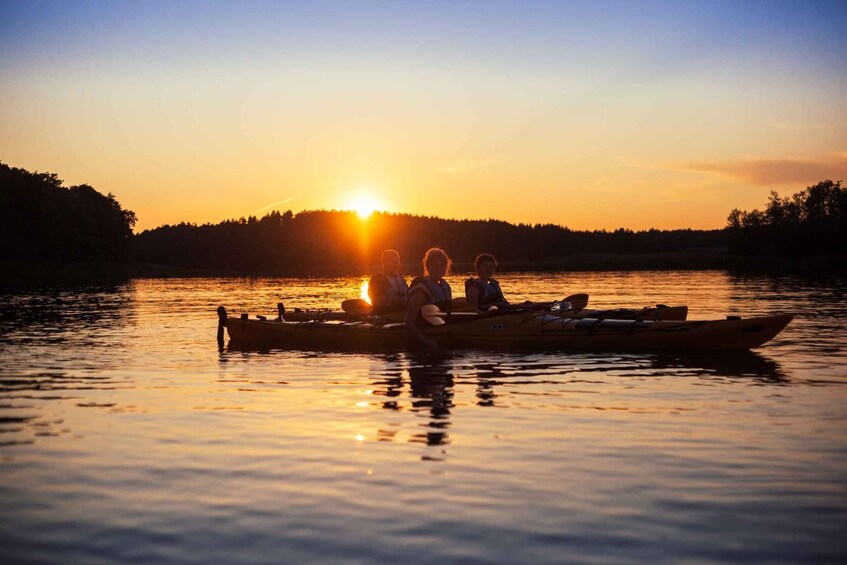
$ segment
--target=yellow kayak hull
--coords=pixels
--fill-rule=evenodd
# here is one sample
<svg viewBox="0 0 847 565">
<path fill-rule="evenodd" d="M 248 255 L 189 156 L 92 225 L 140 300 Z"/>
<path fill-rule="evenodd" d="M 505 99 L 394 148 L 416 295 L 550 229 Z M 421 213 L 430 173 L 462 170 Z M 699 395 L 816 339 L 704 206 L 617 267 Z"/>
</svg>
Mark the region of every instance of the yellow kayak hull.
<svg viewBox="0 0 847 565">
<path fill-rule="evenodd" d="M 440 347 L 510 349 L 591 350 L 629 351 L 640 350 L 744 350 L 760 347 L 781 332 L 794 317 L 789 314 L 750 318 L 702 321 L 636 320 L 621 320 L 594 318 L 569 318 L 542 312 L 518 312 L 488 315 L 459 314 L 446 317 L 446 324 L 422 328 L 423 333 L 437 341 Z M 402 323 L 378 325 L 365 322 L 322 321 L 318 320 L 299 322 L 226 317 L 225 310 L 220 322 L 229 335 L 231 345 L 238 347 L 266 347 L 323 350 L 347 349 L 392 350 L 417 346 Z"/>
</svg>

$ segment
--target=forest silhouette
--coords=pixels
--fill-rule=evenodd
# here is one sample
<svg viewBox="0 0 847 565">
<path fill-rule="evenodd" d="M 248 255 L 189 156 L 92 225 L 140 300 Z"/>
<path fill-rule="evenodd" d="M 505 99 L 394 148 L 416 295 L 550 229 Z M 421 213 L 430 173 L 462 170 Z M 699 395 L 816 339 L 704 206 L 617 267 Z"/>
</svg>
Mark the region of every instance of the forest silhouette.
<svg viewBox="0 0 847 565">
<path fill-rule="evenodd" d="M 696 248 L 720 246 L 724 244 L 724 230 L 703 231 L 685 230 L 636 232 L 625 230 L 585 232 L 549 224 L 512 224 L 497 220 L 455 220 L 403 214 L 375 213 L 364 221 L 351 211 L 306 211 L 295 215 L 289 212 L 273 212 L 261 218 L 251 217 L 204 225 L 183 224 L 161 227 L 141 233 L 135 239 L 136 256 L 140 261 L 202 268 L 230 268 L 242 273 L 261 274 L 309 274 L 313 275 L 360 274 L 373 269 L 383 249 L 397 249 L 410 273 L 420 269 L 419 261 L 428 247 L 437 246 L 444 248 L 455 262 L 468 264 L 482 251 L 494 253 L 505 268 L 529 268 L 554 265 L 556 261 L 580 254 L 635 254 L 676 252 Z"/>
<path fill-rule="evenodd" d="M 412 274 L 420 270 L 419 259 L 430 246 L 442 246 L 458 264 L 470 264 L 480 251 L 494 253 L 504 269 L 563 268 L 596 268 L 598 263 L 590 258 L 605 257 L 606 268 L 700 268 L 717 266 L 703 258 L 724 257 L 724 249 L 736 256 L 788 256 L 823 254 L 844 255 L 847 220 L 847 189 L 828 179 L 784 199 L 774 192 L 765 211 L 732 211 L 724 230 L 613 230 L 579 231 L 552 224 L 513 224 L 498 220 L 460 220 L 378 212 L 365 219 L 346 211 L 272 212 L 260 218 L 254 216 L 201 225 L 186 223 L 162 226 L 133 235 L 136 213 L 123 208 L 111 193 L 105 196 L 86 184 L 64 188 L 56 174 L 31 172 L 0 163 L 0 249 L 5 260 L 130 262 L 245 275 L 331 275 L 368 273 L 375 268 L 381 251 L 389 247 L 400 251 L 406 272 Z"/>
<path fill-rule="evenodd" d="M 756 209 L 748 212 L 735 209 L 728 216 L 728 250 L 732 253 L 743 255 L 789 256 L 832 254 L 843 254 L 847 248 L 847 188 L 841 187 L 841 181 L 824 180 L 790 197 L 781 198 L 775 190 L 771 192 L 767 208 L 763 211 Z"/>
<path fill-rule="evenodd" d="M 0 163 L 0 256 L 7 260 L 92 261 L 121 262 L 130 257 L 136 215 L 133 211 L 123 209 L 112 194 L 104 195 L 85 184 L 65 188 L 56 174 L 32 172 Z"/>
</svg>

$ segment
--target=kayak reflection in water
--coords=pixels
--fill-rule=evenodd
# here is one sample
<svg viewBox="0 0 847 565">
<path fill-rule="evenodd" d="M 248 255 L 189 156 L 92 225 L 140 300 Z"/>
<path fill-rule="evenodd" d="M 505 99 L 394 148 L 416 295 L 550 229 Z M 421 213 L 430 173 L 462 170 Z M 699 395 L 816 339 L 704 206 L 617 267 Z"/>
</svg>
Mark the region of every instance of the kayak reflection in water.
<svg viewBox="0 0 847 565">
<path fill-rule="evenodd" d="M 407 304 L 409 288 L 403 276 L 399 271 L 400 265 L 400 257 L 397 251 L 390 249 L 383 252 L 381 256 L 382 271 L 372 276 L 368 286 L 368 294 L 375 314 L 380 314 L 390 310 L 402 310 L 406 308 Z"/>
<path fill-rule="evenodd" d="M 421 307 L 427 304 L 433 304 L 443 311 L 449 313 L 452 306 L 452 294 L 450 286 L 443 278 L 449 271 L 451 260 L 444 250 L 437 248 L 430 248 L 426 253 L 423 260 L 424 274 L 413 279 L 409 293 L 409 298 L 405 321 L 407 330 L 416 340 L 430 348 L 435 348 L 438 344 L 435 340 L 424 335 L 420 328 L 421 325 L 429 325 L 421 316 Z"/>
<path fill-rule="evenodd" d="M 508 307 L 509 303 L 504 297 L 498 281 L 493 277 L 497 264 L 496 258 L 492 254 L 482 253 L 477 256 L 474 263 L 477 276 L 468 278 L 465 282 L 466 301 L 478 311 L 486 311 L 491 309 Z"/>
</svg>

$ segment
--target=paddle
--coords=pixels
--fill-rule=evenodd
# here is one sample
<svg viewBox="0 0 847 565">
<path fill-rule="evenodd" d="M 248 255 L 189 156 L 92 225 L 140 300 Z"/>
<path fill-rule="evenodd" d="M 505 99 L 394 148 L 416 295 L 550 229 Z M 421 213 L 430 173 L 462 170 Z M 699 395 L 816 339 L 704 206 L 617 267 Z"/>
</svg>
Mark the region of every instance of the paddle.
<svg viewBox="0 0 847 565">
<path fill-rule="evenodd" d="M 353 316 L 365 316 L 371 313 L 372 308 L 370 304 L 361 298 L 352 299 L 344 300 L 341 304 L 342 310 L 347 314 Z"/>
<path fill-rule="evenodd" d="M 425 304 L 420 308 L 421 316 L 429 323 L 436 326 L 445 324 L 447 322 L 443 319 L 448 315 L 443 312 L 435 304 Z"/>
<path fill-rule="evenodd" d="M 341 306 L 343 311 L 350 316 L 365 316 L 370 314 L 372 310 L 371 305 L 361 298 L 343 300 Z M 576 293 L 565 298 L 561 301 L 570 303 L 573 309 L 583 309 L 588 305 L 589 295 L 585 293 Z M 456 309 L 461 311 L 465 310 L 469 310 L 467 303 L 460 299 L 454 299 L 454 306 L 465 306 Z M 551 303 L 543 303 L 535 306 L 544 309 L 551 307 Z M 520 309 L 523 305 L 517 304 L 511 307 Z M 440 312 L 434 305 L 424 305 L 431 306 Z"/>
<path fill-rule="evenodd" d="M 587 307 L 589 299 L 589 295 L 585 293 L 577 293 L 567 297 L 562 300 L 564 302 L 570 302 L 572 309 L 583 309 Z"/>
<path fill-rule="evenodd" d="M 509 305 L 506 309 L 517 309 L 528 308 L 542 310 L 549 309 L 555 304 L 563 302 L 569 302 L 572 309 L 583 309 L 587 307 L 589 299 L 589 295 L 585 293 L 578 293 L 569 296 L 561 300 L 553 302 L 534 303 L 530 302 L 513 304 Z M 476 311 L 474 307 L 463 298 L 454 298 L 452 302 L 452 308 L 453 312 L 457 312 Z"/>
<path fill-rule="evenodd" d="M 583 309 L 588 305 L 589 295 L 585 293 L 579 293 L 568 296 L 561 301 L 551 303 L 534 304 L 530 307 L 533 309 L 540 307 L 543 309 L 548 309 L 554 304 L 558 304 L 562 302 L 570 303 L 572 309 Z M 429 323 L 436 326 L 446 324 L 445 318 L 448 314 L 441 311 L 435 304 L 426 304 L 421 307 L 421 316 Z M 510 306 L 513 309 L 520 309 L 523 305 L 518 304 Z M 454 298 L 454 305 L 457 303 Z"/>
<path fill-rule="evenodd" d="M 561 309 L 557 305 L 564 303 L 570 303 L 570 309 L 579 310 L 586 308 L 589 300 L 589 295 L 585 293 L 579 293 L 568 296 L 561 300 L 551 302 L 535 303 L 529 302 L 522 304 L 520 303 L 512 305 L 508 308 L 515 309 L 546 310 Z"/>
</svg>

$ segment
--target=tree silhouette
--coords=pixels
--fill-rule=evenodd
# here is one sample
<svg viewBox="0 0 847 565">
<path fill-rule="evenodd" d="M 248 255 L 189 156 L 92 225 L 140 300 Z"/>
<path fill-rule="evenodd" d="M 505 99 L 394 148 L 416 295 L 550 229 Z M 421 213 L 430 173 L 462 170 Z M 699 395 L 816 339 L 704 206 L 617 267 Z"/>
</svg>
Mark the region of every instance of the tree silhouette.
<svg viewBox="0 0 847 565">
<path fill-rule="evenodd" d="M 105 196 L 86 184 L 64 188 L 56 174 L 31 172 L 0 163 L 0 253 L 6 259 L 79 260 L 122 261 L 129 258 L 129 248 L 136 219 L 134 212 L 123 209 L 111 193 Z"/>
<path fill-rule="evenodd" d="M 728 215 L 727 226 L 729 233 L 728 245 L 732 252 L 748 255 L 774 255 L 791 256 L 825 254 L 841 254 L 847 251 L 847 188 L 841 187 L 841 181 L 824 180 L 790 197 L 781 198 L 777 192 L 771 191 L 767 207 L 764 211 L 755 209 L 749 212 L 735 209 Z"/>
<path fill-rule="evenodd" d="M 693 248 L 720 247 L 725 243 L 723 230 L 702 231 L 690 230 L 659 231 L 653 230 L 636 232 L 628 230 L 581 232 L 549 224 L 512 224 L 498 220 L 453 220 L 404 214 L 376 213 L 364 221 L 352 212 L 334 211 L 307 211 L 296 214 L 288 211 L 283 214 L 273 212 L 260 219 L 252 217 L 226 221 L 218 224 L 164 226 L 143 232 L 135 237 L 135 256 L 139 261 L 197 268 L 220 269 L 246 274 L 309 275 L 362 274 L 375 269 L 382 251 L 388 248 L 396 249 L 401 254 L 405 273 L 414 274 L 421 272 L 420 259 L 430 246 L 442 246 L 456 262 L 470 264 L 478 253 L 485 251 L 494 253 L 505 267 L 517 265 L 530 268 L 540 262 L 552 262 L 576 255 L 595 254 L 634 254 L 676 252 Z"/>
<path fill-rule="evenodd" d="M 186 223 L 165 225 L 133 236 L 136 214 L 122 208 L 112 194 L 104 196 L 87 184 L 66 188 L 55 174 L 31 172 L 0 163 L 0 252 L 5 259 L 132 261 L 188 268 L 225 271 L 245 275 L 322 275 L 361 274 L 375 270 L 382 250 L 392 248 L 401 253 L 404 273 L 413 275 L 421 272 L 420 260 L 428 247 L 442 246 L 457 263 L 470 265 L 479 252 L 494 253 L 504 268 L 569 267 L 574 260 L 590 266 L 593 257 L 616 256 L 610 267 L 656 267 L 655 257 L 704 248 L 729 250 L 742 255 L 798 255 L 844 253 L 847 230 L 847 192 L 838 181 L 825 180 L 787 198 L 772 191 L 765 210 L 731 211 L 724 230 L 613 230 L 578 231 L 554 224 L 513 224 L 499 220 L 458 220 L 405 214 L 375 213 L 365 221 L 348 211 L 272 212 L 260 218 L 254 216 L 201 225 Z M 681 267 L 677 259 L 662 265 L 673 268 Z M 646 254 L 654 254 L 653 263 L 643 264 Z M 703 267 L 696 262 L 684 266 Z"/>
</svg>

